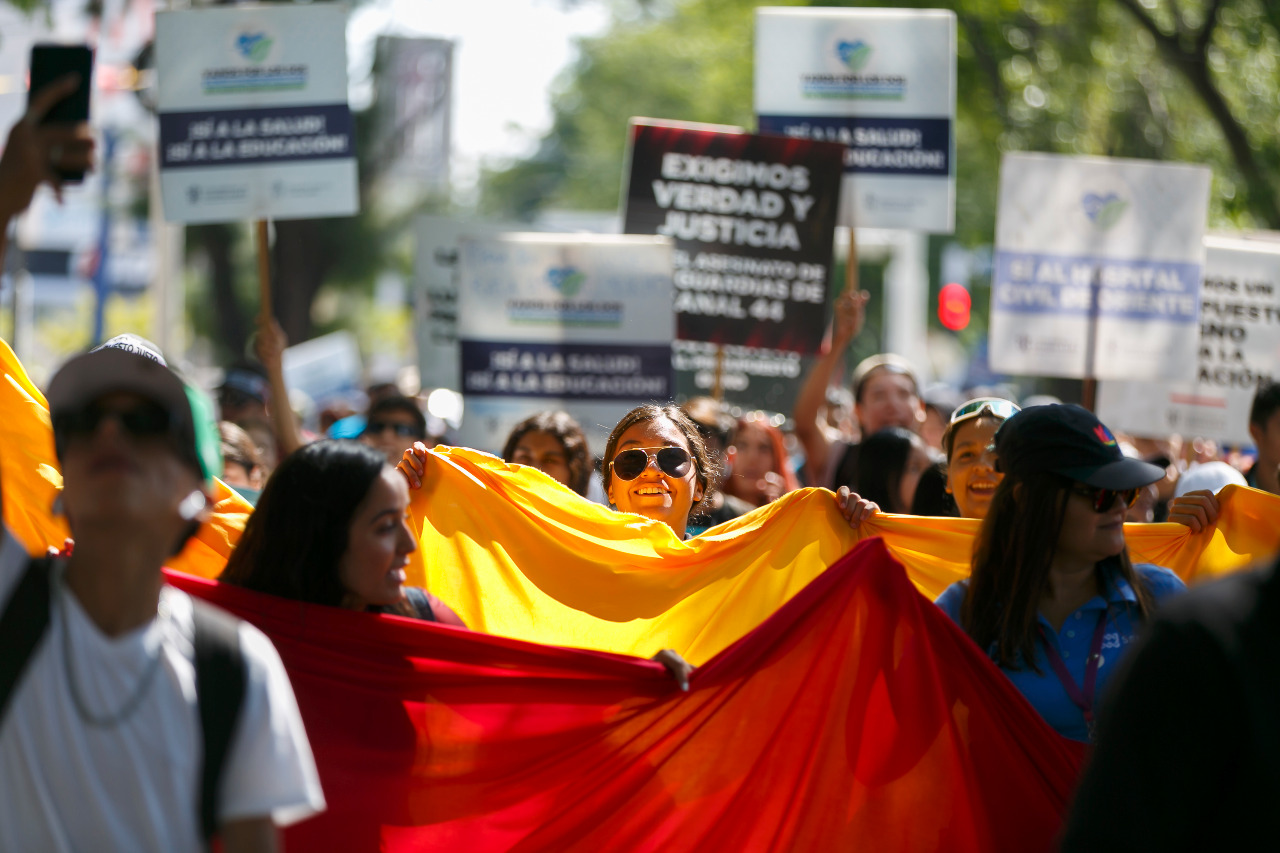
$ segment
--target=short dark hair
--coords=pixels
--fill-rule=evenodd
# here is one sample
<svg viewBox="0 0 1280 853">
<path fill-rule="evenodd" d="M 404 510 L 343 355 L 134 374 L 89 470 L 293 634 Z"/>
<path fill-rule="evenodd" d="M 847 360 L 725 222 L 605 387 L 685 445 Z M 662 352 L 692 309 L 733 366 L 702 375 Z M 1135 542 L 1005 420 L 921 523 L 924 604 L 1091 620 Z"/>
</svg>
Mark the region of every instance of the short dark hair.
<svg viewBox="0 0 1280 853">
<path fill-rule="evenodd" d="M 1280 409 L 1280 382 L 1270 381 L 1259 385 L 1252 402 L 1250 412 L 1250 424 L 1263 428 L 1274 413 Z"/>
<path fill-rule="evenodd" d="M 287 456 L 271 476 L 220 579 L 250 589 L 300 601 L 340 607 L 347 592 L 339 576 L 339 563 L 347 548 L 349 527 L 356 511 L 387 464 L 383 454 L 363 444 L 347 440 L 326 439 L 306 445 Z"/>
<path fill-rule="evenodd" d="M 241 426 L 228 421 L 220 421 L 218 425 L 224 466 L 234 463 L 240 465 L 248 475 L 256 468 L 263 466 L 263 461 L 257 447 L 252 438 Z"/>
<path fill-rule="evenodd" d="M 544 432 L 556 438 L 562 447 L 569 472 L 569 486 L 580 495 L 586 495 L 591 471 L 587 439 L 580 425 L 565 411 L 545 411 L 536 413 L 520 422 L 513 428 L 506 441 L 502 453 L 502 458 L 510 463 L 520 439 L 533 432 Z"/>
<path fill-rule="evenodd" d="M 604 485 L 607 491 L 611 474 L 609 466 L 617 454 L 619 441 L 623 433 L 636 424 L 662 419 L 670 420 L 686 439 L 695 467 L 697 480 L 703 491 L 702 498 L 692 504 L 695 508 L 706 502 L 718 480 L 718 465 L 710 457 L 703 439 L 696 425 L 679 407 L 672 404 L 649 403 L 636 407 L 623 416 L 613 429 L 607 440 L 602 461 L 602 470 L 604 477 Z"/>
<path fill-rule="evenodd" d="M 379 399 L 370 406 L 366 415 L 366 424 L 373 423 L 379 415 L 389 412 L 403 412 L 409 414 L 413 419 L 416 431 L 415 438 L 422 439 L 426 437 L 426 418 L 418 404 L 411 398 L 401 395 L 396 395 Z"/>
</svg>

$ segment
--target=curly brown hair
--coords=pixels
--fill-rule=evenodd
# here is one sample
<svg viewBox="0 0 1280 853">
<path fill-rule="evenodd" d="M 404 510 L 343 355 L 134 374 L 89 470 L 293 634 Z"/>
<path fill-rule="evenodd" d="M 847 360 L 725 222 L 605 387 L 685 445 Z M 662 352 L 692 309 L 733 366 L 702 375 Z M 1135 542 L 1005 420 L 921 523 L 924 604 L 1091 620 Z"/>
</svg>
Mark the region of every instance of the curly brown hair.
<svg viewBox="0 0 1280 853">
<path fill-rule="evenodd" d="M 591 473 L 590 458 L 586 437 L 580 425 L 564 411 L 543 411 L 535 414 L 518 423 L 511 431 L 502 450 L 502 458 L 508 462 L 512 461 L 516 447 L 524 436 L 534 432 L 544 432 L 554 437 L 562 445 L 569 474 L 569 487 L 578 494 L 586 496 Z"/>
<path fill-rule="evenodd" d="M 618 445 L 622 434 L 636 424 L 662 419 L 668 420 L 681 432 L 687 443 L 694 463 L 697 480 L 702 489 L 702 497 L 692 505 L 696 508 L 708 500 L 718 479 L 718 464 L 711 459 L 702 436 L 694 422 L 676 405 L 651 403 L 636 407 L 622 417 L 609 435 L 602 460 L 605 488 L 608 489 L 611 463 L 618 451 Z"/>
</svg>

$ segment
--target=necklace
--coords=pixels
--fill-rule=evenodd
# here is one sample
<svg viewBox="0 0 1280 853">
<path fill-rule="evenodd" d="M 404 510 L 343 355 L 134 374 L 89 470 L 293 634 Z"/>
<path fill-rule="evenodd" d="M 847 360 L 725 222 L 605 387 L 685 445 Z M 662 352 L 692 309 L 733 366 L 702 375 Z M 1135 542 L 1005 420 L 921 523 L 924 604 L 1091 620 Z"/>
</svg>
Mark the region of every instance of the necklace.
<svg viewBox="0 0 1280 853">
<path fill-rule="evenodd" d="M 74 657 L 71 652 L 71 639 L 69 626 L 70 614 L 64 598 L 68 593 L 61 583 L 61 573 L 57 574 L 56 597 L 60 614 L 63 663 L 73 704 L 82 721 L 95 727 L 108 728 L 119 725 L 136 711 L 145 696 L 159 669 L 163 653 L 163 646 L 159 649 L 140 677 L 132 695 L 113 713 L 97 714 L 90 709 L 78 689 Z M 158 614 L 163 618 L 167 609 L 162 606 Z"/>
</svg>

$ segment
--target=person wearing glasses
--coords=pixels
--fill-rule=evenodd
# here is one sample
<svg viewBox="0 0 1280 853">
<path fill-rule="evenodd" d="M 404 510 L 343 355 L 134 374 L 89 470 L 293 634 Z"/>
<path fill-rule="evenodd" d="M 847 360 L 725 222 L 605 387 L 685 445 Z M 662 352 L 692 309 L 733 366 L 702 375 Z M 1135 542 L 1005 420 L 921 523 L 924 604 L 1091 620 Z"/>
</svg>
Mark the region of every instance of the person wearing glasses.
<svg viewBox="0 0 1280 853">
<path fill-rule="evenodd" d="M 1162 468 L 1123 456 L 1111 432 L 1084 408 L 1062 404 L 1031 407 L 1010 415 L 995 433 L 997 466 L 1003 477 L 994 492 L 977 539 L 970 578 L 949 586 L 936 602 L 992 658 L 1044 718 L 1059 734 L 1081 741 L 1093 740 L 1095 700 L 1156 601 L 1186 588 L 1168 568 L 1131 564 L 1124 539 L 1124 515 L 1139 489 L 1165 476 Z"/>
<path fill-rule="evenodd" d="M 414 400 L 408 397 L 397 395 L 379 399 L 369 408 L 366 418 L 366 425 L 359 437 L 360 442 L 377 450 L 383 454 L 388 464 L 394 467 L 398 464 L 405 450 L 411 447 L 415 441 L 424 441 L 426 437 L 426 421 L 425 416 Z"/>
<path fill-rule="evenodd" d="M 1009 418 L 1021 409 L 1013 403 L 1002 398 L 984 397 L 968 401 L 954 410 L 942 435 L 941 444 L 947 458 L 946 491 L 953 499 L 961 517 L 982 519 L 986 516 L 996 489 L 1004 475 L 996 469 L 994 443 L 995 432 Z"/>
</svg>

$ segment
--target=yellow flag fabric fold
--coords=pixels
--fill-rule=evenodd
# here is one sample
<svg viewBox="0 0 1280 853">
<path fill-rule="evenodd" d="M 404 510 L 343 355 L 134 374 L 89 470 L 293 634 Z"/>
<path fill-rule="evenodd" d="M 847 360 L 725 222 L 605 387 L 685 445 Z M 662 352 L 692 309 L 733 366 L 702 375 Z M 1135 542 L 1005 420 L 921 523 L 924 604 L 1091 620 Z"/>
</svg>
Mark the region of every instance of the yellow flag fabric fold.
<svg viewBox="0 0 1280 853">
<path fill-rule="evenodd" d="M 879 515 L 851 531 L 837 511 L 832 492 L 806 488 L 686 542 L 677 539 L 666 525 L 588 502 L 533 468 L 507 464 L 487 454 L 455 447 L 432 451 L 423 488 L 414 492 L 411 511 L 421 545 L 410 567 L 410 582 L 425 586 L 454 608 L 473 629 L 530 641 L 649 656 L 661 648 L 675 648 L 696 664 L 703 662 L 758 625 L 864 537 L 881 536 L 923 594 L 931 598 L 968 573 L 976 520 Z M 49 512 L 61 484 L 44 400 L 6 345 L 0 350 L 5 382 L 0 385 L 0 452 L 7 523 L 33 552 L 61 543 L 67 528 Z M 1221 492 L 1222 513 L 1215 530 L 1195 534 L 1178 524 L 1127 525 L 1126 534 L 1134 560 L 1168 566 L 1190 582 L 1233 571 L 1280 548 L 1280 497 L 1232 485 Z M 212 578 L 219 574 L 252 508 L 230 489 L 218 482 L 214 518 L 170 565 L 181 572 Z"/>
</svg>

